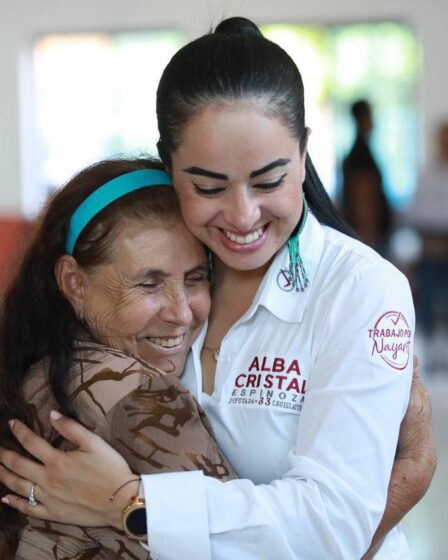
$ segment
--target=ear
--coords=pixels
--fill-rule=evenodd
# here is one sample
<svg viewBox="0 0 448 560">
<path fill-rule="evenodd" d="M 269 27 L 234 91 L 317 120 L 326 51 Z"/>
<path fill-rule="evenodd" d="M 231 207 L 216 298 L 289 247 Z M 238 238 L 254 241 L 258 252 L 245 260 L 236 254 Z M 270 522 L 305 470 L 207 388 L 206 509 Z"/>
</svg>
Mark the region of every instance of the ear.
<svg viewBox="0 0 448 560">
<path fill-rule="evenodd" d="M 311 129 L 307 126 L 305 129 L 305 135 L 303 147 L 301 153 L 301 180 L 302 184 L 304 183 L 306 176 L 306 161 L 308 146 L 308 140 L 311 133 Z"/>
<path fill-rule="evenodd" d="M 72 305 L 78 318 L 82 319 L 84 303 L 85 286 L 86 280 L 85 273 L 74 258 L 69 255 L 62 255 L 57 261 L 55 265 L 55 276 L 57 284 L 62 294 Z"/>
</svg>

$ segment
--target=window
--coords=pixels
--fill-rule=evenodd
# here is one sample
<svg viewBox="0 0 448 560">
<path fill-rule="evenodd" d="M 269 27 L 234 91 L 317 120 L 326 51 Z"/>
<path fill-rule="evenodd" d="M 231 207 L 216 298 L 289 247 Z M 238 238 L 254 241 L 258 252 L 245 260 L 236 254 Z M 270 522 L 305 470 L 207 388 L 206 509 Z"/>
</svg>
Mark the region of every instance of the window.
<svg viewBox="0 0 448 560">
<path fill-rule="evenodd" d="M 310 152 L 321 177 L 331 195 L 336 197 L 339 181 L 338 170 L 353 141 L 354 131 L 349 112 L 350 104 L 358 98 L 367 98 L 373 106 L 375 126 L 372 137 L 372 148 L 381 167 L 387 195 L 396 210 L 405 207 L 409 202 L 415 190 L 417 169 L 417 143 L 419 118 L 417 106 L 417 89 L 420 70 L 420 55 L 417 41 L 408 27 L 397 23 L 369 23 L 362 24 L 319 26 L 315 25 L 267 25 L 262 28 L 265 35 L 282 46 L 296 62 L 302 74 L 305 87 L 306 120 L 312 130 L 310 138 Z"/>
<path fill-rule="evenodd" d="M 145 32 L 45 35 L 34 44 L 33 61 L 35 91 L 37 151 L 34 155 L 36 168 L 33 172 L 36 195 L 33 200 L 34 208 L 28 208 L 29 213 L 35 212 L 50 190 L 63 184 L 76 172 L 94 161 L 120 154 L 138 155 L 144 152 L 155 154 L 155 146 L 158 138 L 155 109 L 156 88 L 162 72 L 168 61 L 184 42 L 181 33 L 166 31 Z"/>
</svg>

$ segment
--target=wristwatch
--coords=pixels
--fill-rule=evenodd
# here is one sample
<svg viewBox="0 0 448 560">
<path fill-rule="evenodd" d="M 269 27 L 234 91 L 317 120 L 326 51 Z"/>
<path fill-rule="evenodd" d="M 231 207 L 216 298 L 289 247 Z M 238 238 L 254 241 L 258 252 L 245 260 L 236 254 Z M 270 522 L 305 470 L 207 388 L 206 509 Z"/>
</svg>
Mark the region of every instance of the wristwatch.
<svg viewBox="0 0 448 560">
<path fill-rule="evenodd" d="M 124 532 L 131 539 L 147 542 L 147 521 L 145 499 L 138 496 L 135 496 L 127 507 L 123 510 L 121 519 Z"/>
</svg>

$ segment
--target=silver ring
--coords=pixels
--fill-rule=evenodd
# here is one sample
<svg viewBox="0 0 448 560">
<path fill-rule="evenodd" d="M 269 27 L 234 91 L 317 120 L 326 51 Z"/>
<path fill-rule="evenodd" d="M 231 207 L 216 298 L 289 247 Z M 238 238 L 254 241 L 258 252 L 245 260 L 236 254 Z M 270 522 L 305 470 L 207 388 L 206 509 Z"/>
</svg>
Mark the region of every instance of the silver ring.
<svg viewBox="0 0 448 560">
<path fill-rule="evenodd" d="M 35 493 L 36 483 L 32 483 L 31 489 L 28 498 L 28 502 L 30 506 L 34 507 L 38 505 L 39 503 L 36 498 L 35 495 Z"/>
</svg>

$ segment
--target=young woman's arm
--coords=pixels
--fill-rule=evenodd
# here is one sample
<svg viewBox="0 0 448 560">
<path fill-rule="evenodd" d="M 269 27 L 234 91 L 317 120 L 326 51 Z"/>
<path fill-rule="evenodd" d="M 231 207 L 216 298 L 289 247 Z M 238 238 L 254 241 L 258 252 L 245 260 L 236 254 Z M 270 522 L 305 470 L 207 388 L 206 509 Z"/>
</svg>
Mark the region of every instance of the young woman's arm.
<svg viewBox="0 0 448 560">
<path fill-rule="evenodd" d="M 389 531 L 421 500 L 429 487 L 437 466 L 437 453 L 432 430 L 431 403 L 429 394 L 420 380 L 418 361 L 414 355 L 413 376 L 410 399 L 406 414 L 401 425 L 396 458 L 392 471 L 388 490 L 387 505 L 381 522 L 373 538 L 372 543 L 362 560 L 370 560 L 374 558 Z"/>
</svg>

